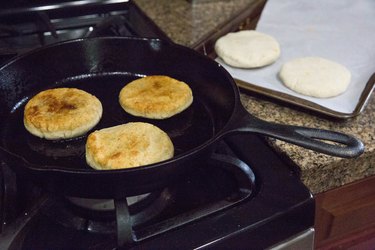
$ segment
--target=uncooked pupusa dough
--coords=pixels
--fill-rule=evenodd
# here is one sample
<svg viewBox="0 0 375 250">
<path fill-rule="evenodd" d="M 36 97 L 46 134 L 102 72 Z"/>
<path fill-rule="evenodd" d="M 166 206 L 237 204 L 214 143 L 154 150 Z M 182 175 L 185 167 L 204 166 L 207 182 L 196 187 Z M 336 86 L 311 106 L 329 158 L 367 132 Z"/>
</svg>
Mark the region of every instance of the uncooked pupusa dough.
<svg viewBox="0 0 375 250">
<path fill-rule="evenodd" d="M 344 66 L 336 62 L 319 57 L 301 57 L 289 61 L 284 64 L 279 72 L 279 76 L 284 85 L 296 92 L 305 95 L 320 98 L 327 98 L 339 95 L 345 92 L 349 85 L 351 78 L 351 72 Z"/>
<path fill-rule="evenodd" d="M 265 66 L 273 63 L 280 57 L 280 46 L 276 39 L 269 35 L 253 30 L 244 30 L 242 31 L 229 33 L 223 37 L 219 38 L 215 44 L 215 50 L 218 56 L 227 64 L 234 67 L 243 68 L 256 68 Z"/>
</svg>

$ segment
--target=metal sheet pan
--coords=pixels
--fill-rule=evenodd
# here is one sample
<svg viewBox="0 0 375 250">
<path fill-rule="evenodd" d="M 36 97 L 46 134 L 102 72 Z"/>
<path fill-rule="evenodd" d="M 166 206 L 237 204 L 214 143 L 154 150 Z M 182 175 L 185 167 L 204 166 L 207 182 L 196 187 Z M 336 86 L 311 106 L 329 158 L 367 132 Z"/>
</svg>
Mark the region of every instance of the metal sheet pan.
<svg viewBox="0 0 375 250">
<path fill-rule="evenodd" d="M 284 93 L 256 85 L 236 79 L 235 80 L 238 86 L 243 89 L 253 92 L 285 102 L 300 107 L 335 118 L 346 119 L 354 117 L 360 114 L 364 110 L 369 99 L 374 89 L 375 83 L 375 72 L 369 79 L 365 86 L 363 90 L 356 106 L 352 113 L 345 113 L 336 111 L 304 99 Z"/>
</svg>

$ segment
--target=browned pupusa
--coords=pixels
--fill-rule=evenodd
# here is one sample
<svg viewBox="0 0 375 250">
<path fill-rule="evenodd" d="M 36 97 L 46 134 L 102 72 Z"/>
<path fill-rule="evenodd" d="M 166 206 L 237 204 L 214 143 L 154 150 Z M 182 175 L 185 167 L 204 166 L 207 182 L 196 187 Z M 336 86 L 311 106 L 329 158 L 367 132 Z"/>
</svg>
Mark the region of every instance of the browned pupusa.
<svg viewBox="0 0 375 250">
<path fill-rule="evenodd" d="M 154 119 L 164 119 L 175 115 L 181 112 L 190 106 L 193 100 L 192 92 L 189 86 L 183 82 L 167 76 L 158 75 L 157 75 L 140 78 L 129 83 L 120 91 L 119 98 L 120 104 L 125 111 L 135 116 L 144 117 Z"/>
<path fill-rule="evenodd" d="M 101 118 L 103 112 L 101 102 L 94 96 L 82 90 L 74 88 L 57 88 L 45 90 L 39 93 L 29 100 L 24 109 L 24 127 L 32 134 L 39 137 L 53 140 L 54 139 L 63 139 L 76 137 L 84 134 L 96 125 Z"/>
<path fill-rule="evenodd" d="M 151 164 L 172 158 L 174 154 L 174 146 L 168 135 L 160 129 L 152 124 L 140 122 L 132 122 L 95 131 L 89 135 L 86 144 L 86 162 L 93 168 L 103 170 L 129 168 Z"/>
</svg>

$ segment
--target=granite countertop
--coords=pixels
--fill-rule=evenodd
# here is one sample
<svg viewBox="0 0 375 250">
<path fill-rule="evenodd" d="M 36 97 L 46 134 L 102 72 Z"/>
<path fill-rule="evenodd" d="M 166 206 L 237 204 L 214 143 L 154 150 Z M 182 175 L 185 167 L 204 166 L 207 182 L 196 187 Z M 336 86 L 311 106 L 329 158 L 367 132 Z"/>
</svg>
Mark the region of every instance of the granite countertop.
<svg viewBox="0 0 375 250">
<path fill-rule="evenodd" d="M 371 96 L 364 111 L 356 117 L 344 120 L 340 120 L 314 114 L 310 114 L 305 110 L 291 106 L 257 95 L 241 89 L 241 100 L 246 109 L 258 118 L 268 121 L 292 125 L 320 128 L 337 131 L 352 135 L 362 140 L 366 148 L 364 154 L 354 159 L 344 159 L 325 155 L 277 140 L 269 139 L 270 143 L 281 153 L 289 157 L 301 170 L 301 177 L 306 186 L 315 194 L 374 175 L 375 173 L 375 95 Z M 141 0 L 133 0 L 141 8 L 172 41 L 185 46 L 194 47 L 205 38 L 218 31 L 246 9 L 253 8 L 255 4 L 265 1 L 257 0 L 231 0 L 225 1 L 213 0 L 192 4 L 185 0 L 168 1 L 164 0 L 155 1 Z"/>
</svg>

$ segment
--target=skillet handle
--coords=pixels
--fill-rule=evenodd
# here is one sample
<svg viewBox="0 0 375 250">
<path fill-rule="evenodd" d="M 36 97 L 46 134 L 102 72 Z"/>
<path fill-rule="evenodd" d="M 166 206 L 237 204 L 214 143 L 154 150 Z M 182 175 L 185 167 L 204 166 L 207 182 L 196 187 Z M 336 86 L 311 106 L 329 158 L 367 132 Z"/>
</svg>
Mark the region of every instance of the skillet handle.
<svg viewBox="0 0 375 250">
<path fill-rule="evenodd" d="M 252 116 L 243 108 L 244 112 L 239 112 L 233 123 L 237 125 L 237 128 L 230 129 L 225 133 L 244 132 L 252 132 L 261 134 L 300 146 L 322 153 L 343 158 L 353 158 L 361 155 L 364 151 L 364 145 L 360 140 L 352 136 L 338 132 L 320 129 L 286 125 L 267 122 Z"/>
</svg>

